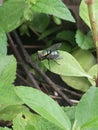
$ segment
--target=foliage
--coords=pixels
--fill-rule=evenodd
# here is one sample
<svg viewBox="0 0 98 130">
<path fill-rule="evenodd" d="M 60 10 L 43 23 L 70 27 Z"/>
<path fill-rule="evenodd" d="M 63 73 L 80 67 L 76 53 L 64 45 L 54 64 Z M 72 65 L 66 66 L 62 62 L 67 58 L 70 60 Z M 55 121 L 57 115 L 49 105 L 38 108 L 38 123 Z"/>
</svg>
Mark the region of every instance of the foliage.
<svg viewBox="0 0 98 130">
<path fill-rule="evenodd" d="M 16 130 L 22 129 L 24 130 L 28 128 L 31 129 L 35 129 L 39 130 L 43 129 L 43 123 L 45 127 L 46 126 L 47 126 L 45 129 L 49 127 L 49 129 L 67 130 L 71 129 L 71 124 L 73 128 L 73 130 L 76 130 L 77 126 L 78 126 L 80 130 L 85 129 L 89 130 L 89 128 L 96 129 L 97 129 L 98 125 L 97 120 L 98 122 L 97 111 L 98 104 L 96 99 L 98 98 L 98 89 L 92 86 L 82 98 L 77 107 L 73 108 L 63 108 L 63 109 L 54 101 L 48 96 L 40 91 L 33 88 L 21 86 L 17 86 L 16 88 L 13 86 L 12 86 L 17 95 L 21 100 L 22 101 L 18 103 L 21 105 L 13 105 L 13 103 L 10 102 L 10 100 L 7 100 L 8 103 L 3 103 L 0 108 L 0 118 L 4 120 L 13 120 L 13 128 Z M 25 106 L 22 106 L 22 104 L 25 104 L 33 110 L 40 114 L 40 115 L 36 115 L 31 113 Z M 6 88 L 5 88 L 3 88 L 6 94 L 7 90 Z M 12 95 L 12 98 L 14 98 L 14 92 Z M 75 115 L 73 115 L 73 111 L 75 111 Z M 14 101 L 14 104 L 17 103 L 17 101 Z M 89 111 L 84 111 L 89 108 Z M 8 98 L 7 95 L 6 98 Z M 41 114 L 42 117 L 40 117 Z M 44 98 L 44 103 L 43 101 Z M 88 101 L 90 100 L 91 102 Z M 9 105 L 6 104 L 11 104 Z M 86 118 L 83 117 L 85 116 Z M 28 94 L 29 92 L 29 96 Z"/>
<path fill-rule="evenodd" d="M 12 121 L 12 128 L 2 127 L 0 127 L 0 130 L 10 130 L 13 128 L 15 130 L 60 130 L 98 130 L 98 100 L 97 102 L 98 94 L 98 88 L 90 86 L 96 86 L 96 82 L 95 78 L 97 79 L 98 66 L 96 64 L 96 57 L 94 57 L 92 53 L 89 49 L 93 49 L 93 41 L 92 36 L 87 35 L 83 34 L 80 30 L 76 30 L 76 32 L 69 30 L 65 31 L 65 30 L 56 26 L 62 24 L 62 20 L 68 21 L 74 23 L 75 21 L 69 10 L 65 4 L 60 0 L 16 0 L 18 1 L 10 0 L 6 0 L 0 7 L 0 45 L 1 43 L 0 50 L 0 120 L 8 121 Z M 28 28 L 35 31 L 41 33 L 37 40 L 42 40 L 47 37 L 48 41 L 47 46 L 49 46 L 55 41 L 62 42 L 61 48 L 57 51 L 59 55 L 59 59 L 53 59 L 51 58 L 47 60 L 47 54 L 46 59 L 41 62 L 47 69 L 54 73 L 59 74 L 63 81 L 72 87 L 76 89 L 80 90 L 84 92 L 87 91 L 83 96 L 77 106 L 73 107 L 63 108 L 58 105 L 55 101 L 48 96 L 42 92 L 33 88 L 29 87 L 21 86 L 15 86 L 14 83 L 16 76 L 16 65 L 17 63 L 13 55 L 7 55 L 7 40 L 6 33 L 10 32 L 20 26 L 22 27 L 22 34 L 27 33 L 29 35 Z M 85 22 L 86 22 L 89 27 L 91 27 L 88 17 L 87 13 L 84 14 L 84 9 L 86 13 L 86 6 L 83 0 L 80 6 L 80 15 Z M 54 15 L 51 17 L 55 24 L 57 24 L 54 28 L 49 28 L 50 23 L 51 23 L 50 19 L 50 15 Z M 97 8 L 98 8 L 98 4 L 95 3 L 95 17 L 98 13 Z M 56 34 L 53 40 L 48 37 L 54 33 Z M 37 113 L 36 114 L 32 113 L 31 110 Z M 61 33 L 58 31 L 62 29 Z M 41 52 L 43 53 L 43 49 Z"/>
<path fill-rule="evenodd" d="M 83 48 L 81 49 L 86 49 L 86 50 L 91 48 L 94 47 L 93 40 L 88 34 L 87 36 L 83 34 L 80 30 L 77 30 L 76 35 L 76 41 L 79 47 Z M 88 43 L 88 44 L 87 45 L 87 43 Z"/>
<path fill-rule="evenodd" d="M 84 0 L 82 0 L 80 7 L 80 15 L 81 17 L 87 25 L 91 28 L 91 25 L 90 24 L 88 12 L 87 5 L 86 5 Z M 95 13 L 94 16 L 95 14 L 94 18 L 95 17 L 97 22 L 98 22 L 97 17 L 98 7 L 97 9 L 98 5 L 97 1 L 95 1 L 93 5 L 93 9 Z M 98 26 L 98 23 L 97 24 Z"/>
</svg>

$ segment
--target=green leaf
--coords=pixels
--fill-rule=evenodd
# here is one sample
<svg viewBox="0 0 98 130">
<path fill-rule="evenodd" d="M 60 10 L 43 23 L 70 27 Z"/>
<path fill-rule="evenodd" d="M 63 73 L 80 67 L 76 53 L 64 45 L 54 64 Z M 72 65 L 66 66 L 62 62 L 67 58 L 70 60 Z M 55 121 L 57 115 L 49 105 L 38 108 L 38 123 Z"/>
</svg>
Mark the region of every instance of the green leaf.
<svg viewBox="0 0 98 130">
<path fill-rule="evenodd" d="M 16 74 L 16 61 L 14 57 L 12 56 L 8 56 L 0 55 L 0 87 L 2 87 L 10 85 L 15 81 L 13 80 L 17 77 L 15 76 Z"/>
<path fill-rule="evenodd" d="M 62 107 L 64 111 L 68 116 L 71 121 L 72 125 L 73 125 L 75 118 L 75 116 L 76 106 L 73 106 L 69 107 Z"/>
<path fill-rule="evenodd" d="M 72 52 L 72 54 L 75 58 L 80 64 L 87 73 L 88 71 L 92 66 L 96 64 L 96 59 L 93 54 L 89 51 L 88 50 L 76 49 L 76 50 Z M 81 57 L 81 58 L 80 59 L 80 57 Z"/>
<path fill-rule="evenodd" d="M 63 51 L 59 51 L 59 53 L 60 57 L 57 59 L 53 59 L 56 61 L 50 60 L 49 59 L 49 63 L 47 59 L 42 61 L 47 68 L 51 71 L 57 74 L 64 76 L 73 76 L 80 77 L 84 77 L 93 78 L 89 75 L 88 75 L 80 65 L 76 59 L 70 54 L 67 52 Z M 49 64 L 50 64 L 50 68 L 49 68 Z"/>
<path fill-rule="evenodd" d="M 62 24 L 62 20 L 59 18 L 55 16 L 53 16 L 53 18 L 54 22 L 58 25 L 61 25 Z"/>
<path fill-rule="evenodd" d="M 67 20 L 72 22 L 76 22 L 75 21 L 70 12 L 66 6 L 65 4 L 64 6 L 64 2 L 63 4 L 61 0 L 37 0 L 35 4 L 32 6 L 32 10 L 36 11 L 34 12 L 44 13 L 48 14 L 53 15 L 62 19 Z"/>
<path fill-rule="evenodd" d="M 25 127 L 25 130 L 44 130 L 42 129 L 41 128 L 41 122 L 40 124 L 41 120 L 40 122 L 41 118 L 39 114 L 38 116 L 36 113 L 36 115 L 29 112 L 30 113 L 25 113 L 24 116 L 25 114 L 25 119 L 28 120 L 28 121 Z"/>
<path fill-rule="evenodd" d="M 7 105 L 9 106 L 5 106 L 3 109 L 2 107 L 2 110 L 0 110 L 0 115 L 0 120 L 7 120 L 11 121 L 12 120 L 20 113 L 28 110 L 25 106 L 19 105 Z M 1 109 L 2 105 L 3 106 L 2 104 L 0 108 Z"/>
<path fill-rule="evenodd" d="M 11 126 L 15 129 L 13 130 L 42 130 L 41 127 L 41 123 L 40 125 L 41 120 L 40 122 L 41 118 L 39 115 L 31 113 L 29 110 L 23 110 L 18 114 L 17 115 L 13 120 L 13 126 Z"/>
<path fill-rule="evenodd" d="M 33 125 L 29 124 L 27 124 L 25 128 L 25 130 L 37 130 Z M 40 130 L 39 128 L 38 130 Z"/>
<path fill-rule="evenodd" d="M 16 94 L 14 90 L 14 86 L 11 84 L 14 82 L 16 71 L 16 61 L 14 57 L 12 56 L 7 56 L 1 55 L 0 58 L 0 104 L 9 104 L 7 105 L 20 104 L 21 102 L 21 101 L 17 95 Z"/>
<path fill-rule="evenodd" d="M 5 33 L 3 29 L 1 27 L 0 29 L 0 54 L 5 55 L 7 54 L 7 38 Z"/>
<path fill-rule="evenodd" d="M 73 47 L 72 45 L 67 42 L 61 42 L 61 46 L 60 46 L 59 50 L 66 51 L 70 53 L 72 51 Z"/>
<path fill-rule="evenodd" d="M 4 3 L 1 7 L 0 5 L 0 25 L 4 30 L 6 32 L 12 31 L 13 30 L 19 26 L 24 20 L 23 16 L 25 7 L 26 5 L 24 0 L 19 0 L 15 1 L 13 0 L 9 0 L 5 2 Z"/>
<path fill-rule="evenodd" d="M 6 127 L 0 127 L 0 130 L 13 130 Z"/>
<path fill-rule="evenodd" d="M 80 5 L 80 9 L 79 10 L 80 16 L 89 27 L 91 28 L 89 18 L 87 6 L 84 0 L 82 0 Z"/>
<path fill-rule="evenodd" d="M 28 120 L 23 117 L 22 114 L 23 113 L 21 113 L 17 115 L 15 119 L 14 117 L 13 124 L 13 129 L 16 130 L 25 130 L 25 126 L 26 126 Z"/>
<path fill-rule="evenodd" d="M 33 19 L 31 23 L 31 25 L 32 25 L 34 30 L 38 32 L 42 32 L 45 31 L 45 30 L 48 26 L 50 21 L 49 17 L 45 14 L 40 14 L 42 13 L 38 14 L 40 13 L 33 13 Z"/>
<path fill-rule="evenodd" d="M 98 64 L 94 64 L 96 65 L 92 66 L 88 72 L 91 76 L 93 76 L 95 80 L 93 80 L 89 79 L 89 80 L 93 86 L 96 86 L 96 81 L 98 74 Z"/>
<path fill-rule="evenodd" d="M 49 121 L 53 123 L 61 128 L 65 130 L 69 130 L 71 127 L 70 121 L 69 120 L 67 116 L 57 103 L 48 96 L 40 91 L 29 87 L 27 88 L 28 87 L 24 87 L 20 86 L 22 87 L 18 87 L 17 86 L 16 91 L 19 96 L 23 101 L 26 105 L 27 105 L 32 109 L 38 113 L 43 117 Z"/>
<path fill-rule="evenodd" d="M 97 130 L 98 128 L 98 116 L 96 116 L 96 117 L 90 120 L 86 123 L 83 125 L 81 129 L 84 130 Z"/>
<path fill-rule="evenodd" d="M 59 127 L 58 127 L 52 123 L 43 118 L 42 118 L 39 123 L 40 127 L 41 125 L 41 130 L 63 130 Z"/>
<path fill-rule="evenodd" d="M 79 77 L 65 76 L 60 76 L 65 83 L 71 87 L 75 89 L 79 90 L 83 92 L 85 92 L 89 89 L 91 85 L 87 78 L 83 77 Z"/>
<path fill-rule="evenodd" d="M 39 40 L 41 40 L 50 35 L 53 34 L 53 33 L 58 31 L 60 29 L 57 27 L 52 28 L 48 29 L 41 34 L 38 39 Z"/>
<path fill-rule="evenodd" d="M 83 34 L 80 30 L 77 30 L 76 35 L 76 42 L 81 49 L 87 49 L 85 50 L 93 48 L 94 47 L 93 40 L 92 38 L 88 36 Z"/>
<path fill-rule="evenodd" d="M 86 95 L 85 93 L 77 106 L 76 110 L 75 119 L 77 122 L 77 123 L 81 128 L 84 127 L 84 129 L 82 130 L 97 130 L 98 128 L 98 123 L 97 124 L 96 128 L 95 128 L 92 122 L 92 121 L 96 119 L 96 122 L 98 122 L 98 101 L 97 98 L 98 100 L 98 88 L 94 87 L 92 87 L 87 91 Z M 91 125 L 93 129 L 85 129 L 85 127 L 88 127 L 89 128 L 88 122 L 91 122 L 92 124 L 92 125 L 90 123 L 90 127 L 91 127 Z"/>
<path fill-rule="evenodd" d="M 89 27 L 91 28 L 90 21 L 89 20 L 88 9 L 86 4 L 84 0 L 82 0 L 81 4 L 80 5 L 80 9 L 79 13 L 80 11 L 80 16 Z M 97 28 L 98 26 L 98 1 L 96 0 L 95 0 L 93 4 L 93 8 L 95 15 L 94 13 L 97 24 Z M 98 30 L 97 29 L 97 31 L 98 31 Z"/>
<path fill-rule="evenodd" d="M 11 105 L 22 104 L 23 102 L 22 101 L 17 95 L 14 89 L 15 86 L 8 85 L 6 86 L 1 86 L 0 84 L 0 105 L 4 104 L 5 105 Z"/>
<path fill-rule="evenodd" d="M 73 46 L 75 43 L 75 33 L 73 31 L 67 30 L 69 31 L 65 31 L 59 32 L 56 36 L 56 38 L 67 41 L 71 43 Z"/>
</svg>

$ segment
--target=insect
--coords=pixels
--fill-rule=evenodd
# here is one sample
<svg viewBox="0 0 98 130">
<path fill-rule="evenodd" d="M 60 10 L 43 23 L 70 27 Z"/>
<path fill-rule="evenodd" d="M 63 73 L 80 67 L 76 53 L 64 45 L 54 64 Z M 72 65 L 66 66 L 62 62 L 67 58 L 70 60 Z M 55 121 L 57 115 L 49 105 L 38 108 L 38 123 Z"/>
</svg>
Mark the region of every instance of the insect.
<svg viewBox="0 0 98 130">
<path fill-rule="evenodd" d="M 62 43 L 58 43 L 56 44 L 55 44 L 48 48 L 44 50 L 40 51 L 38 51 L 38 58 L 39 60 L 43 60 L 47 59 L 48 61 L 49 67 L 50 69 L 50 65 L 49 61 L 52 60 L 56 62 L 57 63 L 55 60 L 59 58 L 59 54 L 58 49 L 60 48 L 61 44 Z"/>
</svg>

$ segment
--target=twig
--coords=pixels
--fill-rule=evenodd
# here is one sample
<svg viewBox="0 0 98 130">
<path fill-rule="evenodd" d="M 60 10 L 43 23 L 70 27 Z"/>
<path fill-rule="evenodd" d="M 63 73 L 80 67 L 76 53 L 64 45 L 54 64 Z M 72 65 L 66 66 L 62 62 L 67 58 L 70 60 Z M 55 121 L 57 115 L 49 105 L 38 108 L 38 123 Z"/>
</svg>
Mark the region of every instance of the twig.
<svg viewBox="0 0 98 130">
<path fill-rule="evenodd" d="M 17 40 L 17 44 L 18 44 L 25 58 L 26 62 L 32 66 L 32 68 L 36 70 L 46 81 L 50 86 L 51 87 L 60 95 L 62 96 L 65 101 L 68 101 L 66 102 L 70 105 L 74 105 L 73 104 L 70 100 L 59 88 L 57 84 L 53 83 L 47 75 L 34 63 L 29 55 L 22 44 L 22 43 L 17 33 L 14 31 L 13 33 L 16 40 Z"/>
<path fill-rule="evenodd" d="M 31 86 L 33 85 L 26 80 L 20 75 L 17 73 L 17 77 L 19 77 L 26 85 Z"/>
<path fill-rule="evenodd" d="M 82 94 L 77 93 L 71 90 L 69 90 L 65 88 L 62 88 L 60 89 L 71 94 L 80 98 L 82 95 Z"/>
<path fill-rule="evenodd" d="M 40 88 L 37 83 L 36 81 L 32 75 L 29 71 L 26 65 L 25 64 L 25 63 L 22 58 L 19 54 L 19 53 L 16 47 L 15 46 L 13 41 L 10 35 L 8 33 L 8 37 L 10 42 L 11 47 L 12 47 L 17 58 L 21 64 L 25 72 L 31 81 L 33 86 L 34 87 L 40 90 Z"/>
</svg>

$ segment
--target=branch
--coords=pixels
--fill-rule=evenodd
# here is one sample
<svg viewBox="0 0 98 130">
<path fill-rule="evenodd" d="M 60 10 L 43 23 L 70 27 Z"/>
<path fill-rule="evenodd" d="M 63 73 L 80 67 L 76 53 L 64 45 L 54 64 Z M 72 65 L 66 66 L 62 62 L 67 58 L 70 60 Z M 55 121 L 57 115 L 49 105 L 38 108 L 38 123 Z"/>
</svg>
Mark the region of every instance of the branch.
<svg viewBox="0 0 98 130">
<path fill-rule="evenodd" d="M 18 45 L 20 48 L 24 56 L 27 63 L 35 70 L 44 78 L 42 79 L 46 79 L 45 80 L 50 86 L 51 87 L 60 95 L 61 95 L 64 100 L 68 102 L 67 103 L 70 105 L 74 105 L 73 104 L 67 96 L 60 90 L 58 85 L 52 82 L 48 76 L 37 66 L 38 65 L 34 63 L 29 55 L 22 44 L 22 43 L 17 33 L 14 31 L 13 33 Z"/>
</svg>

